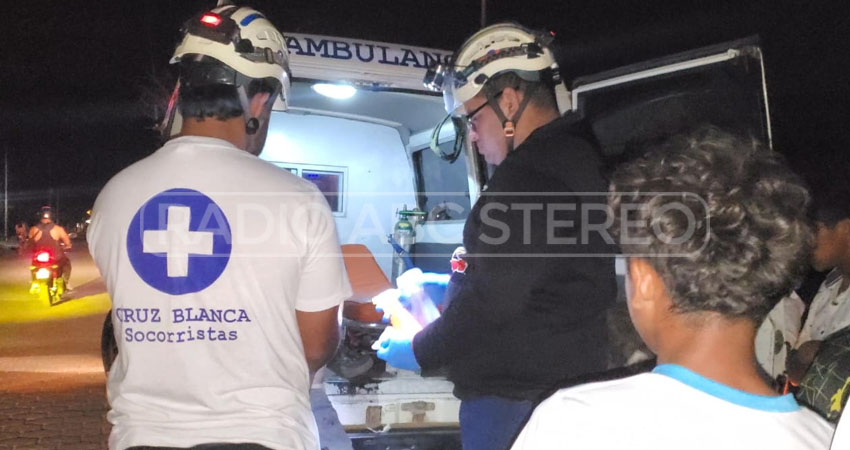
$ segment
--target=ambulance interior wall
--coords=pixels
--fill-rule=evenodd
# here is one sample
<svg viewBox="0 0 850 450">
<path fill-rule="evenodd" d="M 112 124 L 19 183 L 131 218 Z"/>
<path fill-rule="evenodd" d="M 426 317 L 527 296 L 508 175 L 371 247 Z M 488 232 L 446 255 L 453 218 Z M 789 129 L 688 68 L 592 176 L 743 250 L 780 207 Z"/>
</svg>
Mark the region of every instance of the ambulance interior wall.
<svg viewBox="0 0 850 450">
<path fill-rule="evenodd" d="M 391 270 L 392 250 L 385 237 L 392 232 L 396 219 L 395 211 L 407 205 L 413 207 L 415 203 L 413 170 L 399 132 L 393 127 L 366 122 L 319 115 L 275 112 L 271 122 L 267 142 L 260 157 L 284 167 L 295 165 L 325 166 L 330 170 L 346 169 L 342 198 L 344 211 L 334 215 L 337 230 L 341 244 L 356 243 L 366 245 L 374 255 L 381 268 L 389 278 Z"/>
</svg>

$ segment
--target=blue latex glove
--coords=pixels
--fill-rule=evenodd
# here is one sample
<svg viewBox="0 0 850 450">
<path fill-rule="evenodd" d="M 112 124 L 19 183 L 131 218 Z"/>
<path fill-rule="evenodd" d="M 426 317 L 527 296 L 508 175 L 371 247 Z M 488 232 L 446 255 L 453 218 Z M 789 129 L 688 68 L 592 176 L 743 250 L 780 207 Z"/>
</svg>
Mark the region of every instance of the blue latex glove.
<svg viewBox="0 0 850 450">
<path fill-rule="evenodd" d="M 446 292 L 447 290 L 448 282 L 444 282 L 440 279 L 440 283 L 423 283 L 423 289 L 425 293 L 432 301 L 436 307 L 445 307 L 444 301 Z M 451 276 L 444 274 L 438 274 L 441 275 L 445 275 L 447 279 Z"/>
<path fill-rule="evenodd" d="M 400 299 L 406 307 L 411 308 L 411 298 L 423 294 L 435 308 L 442 303 L 446 289 L 451 277 L 450 274 L 423 272 L 418 268 L 414 268 L 406 271 L 396 279 L 396 283 L 400 292 Z M 428 317 L 427 324 L 436 317 Z M 424 316 L 431 316 L 427 311 Z"/>
<path fill-rule="evenodd" d="M 396 283 L 400 291 L 402 296 L 408 297 L 428 286 L 445 288 L 449 283 L 451 276 L 450 274 L 423 272 L 418 268 L 414 268 L 406 271 L 397 278 Z M 443 298 L 431 298 L 434 303 L 439 304 Z"/>
<path fill-rule="evenodd" d="M 419 281 L 423 279 L 423 273 L 418 269 L 410 269 L 397 279 L 399 289 L 387 289 L 371 299 L 377 311 L 383 311 L 384 322 L 389 319 L 393 327 L 408 333 L 415 333 L 438 318 L 441 314 Z"/>
<path fill-rule="evenodd" d="M 377 350 L 377 356 L 392 366 L 401 369 L 413 371 L 419 371 L 421 368 L 416 360 L 412 345 L 413 334 L 405 332 L 391 326 L 386 328 L 378 340 L 373 344 L 372 348 Z"/>
</svg>

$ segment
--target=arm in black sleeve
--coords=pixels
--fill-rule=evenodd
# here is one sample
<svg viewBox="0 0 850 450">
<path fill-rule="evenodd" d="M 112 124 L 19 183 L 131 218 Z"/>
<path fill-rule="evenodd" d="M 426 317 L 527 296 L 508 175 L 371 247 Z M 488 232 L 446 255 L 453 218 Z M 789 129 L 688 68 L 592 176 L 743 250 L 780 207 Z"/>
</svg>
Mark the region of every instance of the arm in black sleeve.
<svg viewBox="0 0 850 450">
<path fill-rule="evenodd" d="M 468 217 L 463 234 L 469 268 L 465 274 L 454 274 L 459 280 L 456 293 L 451 292 L 454 279 L 446 295 L 452 301 L 441 317 L 418 334 L 412 343 L 418 363 L 426 370 L 452 362 L 465 345 L 477 345 L 500 330 L 503 325 L 518 321 L 540 324 L 552 322 L 562 327 L 597 315 L 616 295 L 612 258 L 579 258 L 565 256 L 576 253 L 611 254 L 612 250 L 597 234 L 583 235 L 582 212 L 585 201 L 604 205 L 607 186 L 594 166 L 588 166 L 591 157 L 578 159 L 545 167 L 502 163 Z M 575 192 L 600 192 L 601 196 L 589 199 Z M 595 221 L 605 221 L 605 215 L 596 210 Z M 578 182 L 573 188 L 568 180 Z"/>
<path fill-rule="evenodd" d="M 477 219 L 467 223 L 472 234 L 466 234 L 465 241 L 472 238 L 475 254 L 467 255 L 471 268 L 466 274 L 454 274 L 446 294 L 449 305 L 440 318 L 425 327 L 413 340 L 413 350 L 419 365 L 426 370 L 442 367 L 452 362 L 457 346 L 472 342 L 467 336 L 492 329 L 490 325 L 513 317 L 522 310 L 521 300 L 527 296 L 528 286 L 523 280 L 534 277 L 532 273 L 542 263 L 526 258 L 505 255 L 530 250 L 521 248 L 524 233 L 520 230 L 524 217 L 522 210 L 504 211 L 503 204 L 529 202 L 529 197 L 508 198 L 502 194 L 481 199 L 483 207 L 483 224 Z M 504 236 L 499 232 L 506 229 Z M 478 214 L 478 207 L 472 214 Z M 487 236 L 478 236 L 485 232 Z"/>
</svg>

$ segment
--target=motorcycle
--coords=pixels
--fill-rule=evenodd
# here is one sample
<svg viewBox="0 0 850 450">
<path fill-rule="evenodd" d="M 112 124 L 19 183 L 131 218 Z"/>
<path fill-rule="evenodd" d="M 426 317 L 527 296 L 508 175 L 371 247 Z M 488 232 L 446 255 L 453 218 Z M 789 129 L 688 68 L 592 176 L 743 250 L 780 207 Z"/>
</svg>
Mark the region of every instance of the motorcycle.
<svg viewBox="0 0 850 450">
<path fill-rule="evenodd" d="M 40 299 L 46 300 L 49 305 L 53 306 L 59 303 L 65 291 L 65 281 L 62 275 L 62 269 L 54 255 L 47 251 L 43 250 L 34 252 L 30 268 L 32 280 L 29 294 L 38 295 Z"/>
</svg>

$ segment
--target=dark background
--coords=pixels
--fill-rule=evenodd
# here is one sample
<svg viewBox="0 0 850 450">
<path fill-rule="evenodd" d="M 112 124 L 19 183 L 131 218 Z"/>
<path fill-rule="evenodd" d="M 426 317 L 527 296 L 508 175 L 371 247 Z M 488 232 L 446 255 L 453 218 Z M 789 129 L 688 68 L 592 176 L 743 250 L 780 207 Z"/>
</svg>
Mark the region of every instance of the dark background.
<svg viewBox="0 0 850 450">
<path fill-rule="evenodd" d="M 70 224 L 80 219 L 106 181 L 118 171 L 157 149 L 159 140 L 151 128 L 160 111 L 157 107 L 173 76 L 166 64 L 178 39 L 178 28 L 187 17 L 215 3 L 211 1 L 103 1 L 71 2 L 37 0 L 6 5 L 0 39 L 0 153 L 8 154 L 10 221 L 31 220 L 38 206 L 50 203 L 59 208 L 60 221 Z M 847 59 L 850 54 L 850 18 L 845 1 L 720 0 L 699 2 L 687 0 L 575 0 L 571 1 L 488 1 L 487 23 L 511 19 L 531 27 L 554 30 L 562 50 L 562 67 L 569 79 L 638 61 L 755 34 L 760 36 L 764 50 L 775 147 L 819 190 L 847 177 L 845 150 L 849 141 Z M 248 3 L 263 12 L 285 33 L 290 31 L 366 39 L 453 50 L 481 24 L 480 1 L 258 1 Z"/>
</svg>

